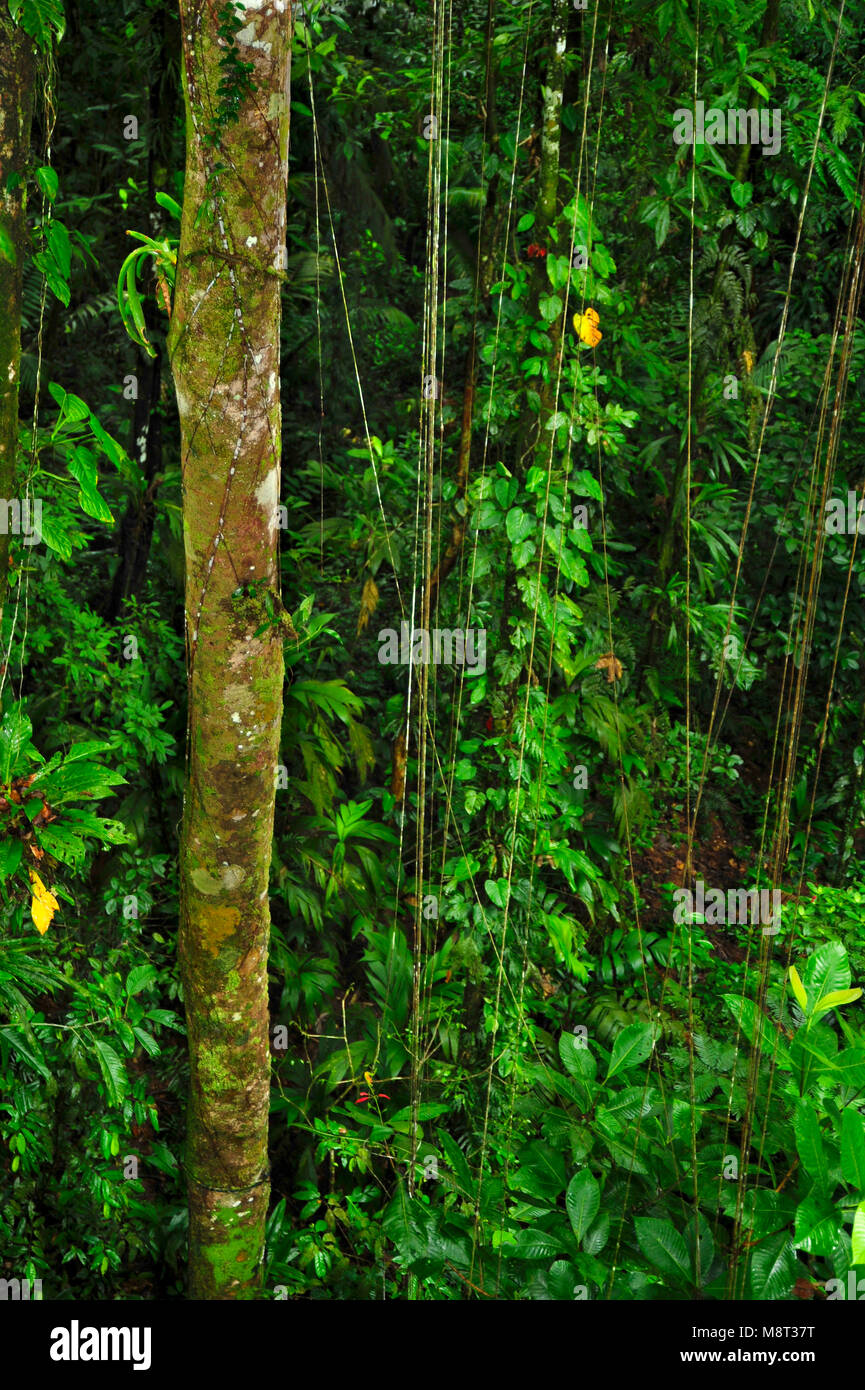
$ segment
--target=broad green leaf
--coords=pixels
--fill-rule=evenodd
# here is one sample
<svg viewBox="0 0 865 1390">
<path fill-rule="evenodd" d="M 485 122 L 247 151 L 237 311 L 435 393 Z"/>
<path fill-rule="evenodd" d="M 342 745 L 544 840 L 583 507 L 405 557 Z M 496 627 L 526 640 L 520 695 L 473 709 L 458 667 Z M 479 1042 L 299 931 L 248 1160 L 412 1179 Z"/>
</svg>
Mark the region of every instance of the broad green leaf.
<svg viewBox="0 0 865 1390">
<path fill-rule="evenodd" d="M 132 1025 L 132 1031 L 135 1037 L 150 1056 L 155 1057 L 160 1055 L 161 1051 L 160 1047 L 155 1039 L 150 1033 L 136 1025 Z"/>
<path fill-rule="evenodd" d="M 573 1300 L 575 1286 L 577 1282 L 576 1271 L 571 1263 L 565 1260 L 558 1260 L 553 1263 L 547 1275 L 547 1288 L 551 1299 L 558 1301 L 569 1301 Z"/>
<path fill-rule="evenodd" d="M 811 1102 L 804 1098 L 797 1101 L 794 1119 L 794 1127 L 799 1157 L 807 1174 L 814 1179 L 818 1189 L 825 1190 L 828 1183 L 828 1164 L 820 1128 Z"/>
<path fill-rule="evenodd" d="M 767 1061 L 774 1059 L 775 1065 L 781 1069 L 790 1070 L 792 1065 L 789 1052 L 777 1029 L 772 1023 L 759 1009 L 754 1000 L 731 994 L 721 996 L 753 1047 L 759 1046 Z"/>
<path fill-rule="evenodd" d="M 654 1029 L 652 1023 L 636 1023 L 625 1028 L 618 1034 L 615 1040 L 606 1079 L 608 1081 L 620 1072 L 644 1061 L 648 1058 L 654 1045 Z"/>
<path fill-rule="evenodd" d="M 846 1181 L 860 1193 L 865 1194 L 865 1117 L 850 1104 L 843 1110 L 841 1132 L 841 1161 L 843 1175 Z"/>
<path fill-rule="evenodd" d="M 73 548 L 72 541 L 62 522 L 54 518 L 50 507 L 44 508 L 40 523 L 40 535 L 46 545 L 64 560 L 68 560 L 71 556 Z"/>
<path fill-rule="evenodd" d="M 807 1253 L 829 1258 L 836 1246 L 841 1226 L 841 1215 L 828 1199 L 813 1195 L 805 1198 L 799 1205 L 796 1212 L 794 1240 L 796 1247 L 802 1249 Z"/>
<path fill-rule="evenodd" d="M 133 997 L 158 979 L 158 972 L 152 964 L 147 963 L 134 967 L 129 973 L 126 980 L 126 993 L 128 997 Z"/>
<path fill-rule="evenodd" d="M 123 1061 L 111 1046 L 102 1039 L 92 1037 L 91 1045 L 99 1063 L 111 1105 L 120 1105 L 128 1090 L 128 1079 Z"/>
<path fill-rule="evenodd" d="M 600 1205 L 600 1188 L 598 1182 L 588 1170 L 583 1170 L 572 1178 L 566 1191 L 566 1208 L 577 1242 L 582 1241 L 583 1237 L 597 1215 Z"/>
<path fill-rule="evenodd" d="M 0 726 L 0 782 L 7 786 L 18 767 L 22 752 L 30 742 L 32 731 L 32 725 L 28 716 L 22 712 L 20 705 L 15 705 L 7 711 Z"/>
<path fill-rule="evenodd" d="M 610 1229 L 610 1215 L 605 1211 L 601 1211 L 589 1230 L 585 1233 L 582 1243 L 583 1252 L 590 1255 L 597 1255 L 602 1251 L 608 1242 Z"/>
<path fill-rule="evenodd" d="M 832 941 L 819 948 L 808 960 L 806 964 L 803 979 L 804 986 L 811 1000 L 818 1001 L 833 990 L 847 990 L 851 983 L 850 968 L 846 950 L 840 942 Z"/>
<path fill-rule="evenodd" d="M 506 522 L 506 530 L 508 538 L 513 544 L 527 539 L 535 529 L 535 522 L 528 514 L 518 507 L 514 507 L 508 512 Z"/>
<path fill-rule="evenodd" d="M 594 1081 L 597 1069 L 597 1062 L 587 1046 L 582 1045 L 584 1041 L 570 1033 L 563 1033 L 559 1040 L 559 1054 L 563 1065 L 570 1075 L 580 1081 Z"/>
<path fill-rule="evenodd" d="M 19 838 L 0 840 L 0 882 L 12 875 L 18 867 L 21 861 L 23 849 L 23 843 Z"/>
<path fill-rule="evenodd" d="M 2 1027 L 0 1031 L 0 1035 L 17 1051 L 24 1061 L 47 1080 L 51 1078 L 51 1072 L 43 1060 L 23 1039 L 19 1030 L 13 1027 Z"/>
<path fill-rule="evenodd" d="M 658 1269 L 678 1284 L 690 1285 L 693 1280 L 691 1263 L 684 1238 L 669 1221 L 656 1218 L 638 1217 L 634 1222 L 639 1245 L 646 1258 Z"/>
<path fill-rule="evenodd" d="M 754 1247 L 751 1260 L 750 1281 L 752 1297 L 761 1300 L 786 1300 L 790 1298 L 797 1275 L 797 1265 L 793 1243 L 787 1233 L 782 1231 L 771 1236 Z"/>
<path fill-rule="evenodd" d="M 49 166 L 41 166 L 36 169 L 35 176 L 37 184 L 41 192 L 52 202 L 56 199 L 59 188 L 59 179 L 55 170 Z"/>
<path fill-rule="evenodd" d="M 507 1253 L 513 1257 L 528 1259 L 545 1259 L 562 1253 L 567 1247 L 558 1237 L 537 1228 L 521 1229 L 514 1245 L 502 1247 Z"/>
<path fill-rule="evenodd" d="M 546 1200 L 555 1200 L 566 1188 L 567 1180 L 564 1156 L 545 1142 L 536 1139 L 520 1150 L 521 1167 L 509 1179 L 509 1187 Z"/>
<path fill-rule="evenodd" d="M 865 1264 L 865 1200 L 858 1204 L 854 1217 L 852 1236 L 852 1265 Z"/>
</svg>

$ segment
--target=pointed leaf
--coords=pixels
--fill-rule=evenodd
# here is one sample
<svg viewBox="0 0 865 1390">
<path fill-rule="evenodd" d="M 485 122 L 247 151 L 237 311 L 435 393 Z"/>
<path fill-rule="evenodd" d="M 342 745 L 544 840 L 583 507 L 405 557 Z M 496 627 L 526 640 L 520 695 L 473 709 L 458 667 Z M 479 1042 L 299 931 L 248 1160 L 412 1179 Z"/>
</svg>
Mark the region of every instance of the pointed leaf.
<svg viewBox="0 0 865 1390">
<path fill-rule="evenodd" d="M 583 1237 L 597 1215 L 600 1205 L 600 1188 L 598 1182 L 588 1170 L 584 1170 L 571 1178 L 566 1195 L 566 1208 L 577 1242 L 582 1241 Z"/>
</svg>

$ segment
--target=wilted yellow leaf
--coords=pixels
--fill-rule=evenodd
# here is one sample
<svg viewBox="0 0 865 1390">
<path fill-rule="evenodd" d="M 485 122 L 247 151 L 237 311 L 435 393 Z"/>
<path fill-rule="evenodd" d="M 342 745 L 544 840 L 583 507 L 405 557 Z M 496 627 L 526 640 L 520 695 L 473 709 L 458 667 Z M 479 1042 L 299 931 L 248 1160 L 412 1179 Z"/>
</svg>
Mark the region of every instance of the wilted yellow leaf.
<svg viewBox="0 0 865 1390">
<path fill-rule="evenodd" d="M 574 326 L 581 341 L 592 347 L 597 346 L 603 336 L 599 329 L 599 316 L 595 308 L 589 307 L 584 314 L 574 314 L 573 319 Z"/>
<path fill-rule="evenodd" d="M 31 911 L 32 919 L 37 930 L 41 935 L 46 932 L 52 920 L 54 914 L 59 908 L 58 901 L 50 891 L 46 888 L 38 874 L 32 868 L 29 870 L 33 892 L 33 897 L 31 903 Z"/>
<path fill-rule="evenodd" d="M 622 678 L 623 668 L 621 661 L 617 658 L 613 652 L 601 656 L 595 664 L 595 669 L 606 670 L 607 674 L 607 682 L 612 683 Z"/>
</svg>

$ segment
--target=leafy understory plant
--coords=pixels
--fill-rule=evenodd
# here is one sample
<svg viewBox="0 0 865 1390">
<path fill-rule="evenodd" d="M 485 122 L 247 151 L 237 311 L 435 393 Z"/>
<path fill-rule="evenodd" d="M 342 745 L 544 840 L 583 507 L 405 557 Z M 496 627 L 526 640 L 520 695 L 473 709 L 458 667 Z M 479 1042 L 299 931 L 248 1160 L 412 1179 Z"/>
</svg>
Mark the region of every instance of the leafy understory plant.
<svg viewBox="0 0 865 1390">
<path fill-rule="evenodd" d="M 43 934 L 59 904 L 45 888 L 43 880 L 58 862 L 76 870 L 82 866 L 91 840 L 113 845 L 128 843 L 130 837 L 120 822 L 93 814 L 87 803 L 113 794 L 113 789 L 127 779 L 93 760 L 112 747 L 108 742 L 90 740 L 75 745 L 65 753 L 56 752 L 47 762 L 32 742 L 32 723 L 18 701 L 7 710 L 0 725 L 0 889 L 6 902 L 15 901 L 10 889 L 15 882 L 27 887 L 34 924 Z M 56 891 L 69 902 L 73 901 L 66 889 L 55 886 Z"/>
</svg>

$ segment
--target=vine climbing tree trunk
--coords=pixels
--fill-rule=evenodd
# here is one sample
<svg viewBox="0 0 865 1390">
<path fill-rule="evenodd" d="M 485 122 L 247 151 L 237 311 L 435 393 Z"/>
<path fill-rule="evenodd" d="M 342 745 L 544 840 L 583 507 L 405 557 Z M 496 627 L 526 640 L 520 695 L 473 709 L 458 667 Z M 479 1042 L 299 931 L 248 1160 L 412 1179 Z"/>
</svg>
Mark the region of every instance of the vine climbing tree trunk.
<svg viewBox="0 0 865 1390">
<path fill-rule="evenodd" d="M 34 42 L 12 19 L 4 4 L 0 19 L 0 506 L 5 524 L 0 532 L 0 620 L 6 598 L 10 545 L 7 503 L 13 499 L 16 489 L 16 474 L 23 268 L 28 251 L 26 222 L 24 172 L 28 163 L 34 92 Z"/>
<path fill-rule="evenodd" d="M 176 286 L 168 344 L 181 424 L 189 709 L 187 773 L 180 861 L 181 886 L 180 961 L 189 1038 L 190 1078 L 186 1155 L 190 1226 L 190 1297 L 222 1300 L 254 1297 L 260 1277 L 268 1196 L 267 1135 L 270 1067 L 267 980 L 269 925 L 268 885 L 284 674 L 281 639 L 269 624 L 265 596 L 278 588 L 277 523 L 280 459 L 279 336 L 281 275 L 284 269 L 291 17 L 285 0 L 219 6 L 202 0 L 180 0 L 186 103 L 186 175 Z"/>
</svg>

